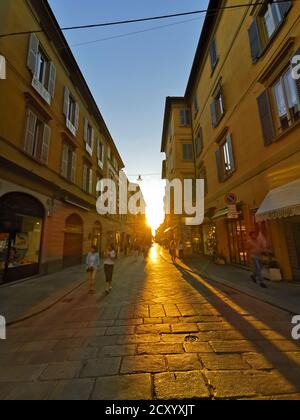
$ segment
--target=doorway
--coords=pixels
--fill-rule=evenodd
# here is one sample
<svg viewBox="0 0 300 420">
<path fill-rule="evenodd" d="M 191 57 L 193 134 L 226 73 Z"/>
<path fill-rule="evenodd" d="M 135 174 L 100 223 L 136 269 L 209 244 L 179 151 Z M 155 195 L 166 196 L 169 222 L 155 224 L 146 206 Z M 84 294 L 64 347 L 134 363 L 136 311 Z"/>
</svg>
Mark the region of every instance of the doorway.
<svg viewBox="0 0 300 420">
<path fill-rule="evenodd" d="M 73 214 L 66 219 L 64 238 L 63 264 L 63 268 L 67 268 L 78 265 L 82 264 L 83 254 L 83 222 L 80 216 Z"/>
<path fill-rule="evenodd" d="M 237 220 L 228 220 L 227 222 L 229 245 L 230 253 L 230 257 L 231 263 L 245 266 L 248 265 L 248 260 L 246 248 L 247 237 L 246 228 L 244 220 L 241 219 Z"/>
</svg>

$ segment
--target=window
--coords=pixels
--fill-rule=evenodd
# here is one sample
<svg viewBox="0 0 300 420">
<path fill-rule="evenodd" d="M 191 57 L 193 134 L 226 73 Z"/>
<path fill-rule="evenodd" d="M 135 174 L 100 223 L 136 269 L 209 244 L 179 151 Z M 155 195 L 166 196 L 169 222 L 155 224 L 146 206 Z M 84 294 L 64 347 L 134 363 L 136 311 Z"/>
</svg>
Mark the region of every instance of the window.
<svg viewBox="0 0 300 420">
<path fill-rule="evenodd" d="M 195 95 L 194 98 L 194 112 L 196 115 L 199 111 L 199 104 L 197 95 Z"/>
<path fill-rule="evenodd" d="M 204 191 L 205 197 L 208 193 L 208 184 L 207 171 L 205 166 L 203 165 L 201 166 L 200 166 L 198 174 L 198 179 L 203 180 L 204 180 Z"/>
<path fill-rule="evenodd" d="M 66 143 L 63 144 L 62 155 L 62 160 L 61 175 L 65 178 L 71 182 L 75 183 L 76 179 L 76 166 L 77 158 L 76 153 L 72 147 Z"/>
<path fill-rule="evenodd" d="M 217 127 L 223 117 L 225 113 L 224 101 L 222 89 L 220 86 L 217 90 L 212 103 L 211 104 L 211 113 L 212 123 L 213 127 Z"/>
<path fill-rule="evenodd" d="M 201 152 L 202 153 L 204 145 L 203 142 L 203 133 L 202 128 L 199 128 L 196 135 L 196 152 L 197 156 L 200 156 Z"/>
<path fill-rule="evenodd" d="M 91 166 L 86 163 L 84 163 L 83 168 L 83 190 L 88 193 L 91 194 L 93 193 L 93 172 Z"/>
<path fill-rule="evenodd" d="M 275 84 L 273 89 L 276 105 L 277 114 L 279 118 L 281 125 L 282 130 L 286 129 L 300 119 L 300 99 L 299 94 L 297 90 L 297 85 L 292 75 L 292 70 L 290 67 Z"/>
<path fill-rule="evenodd" d="M 219 179 L 220 182 L 224 182 L 228 177 L 230 177 L 235 170 L 235 163 L 233 149 L 233 145 L 232 140 L 230 134 L 220 146 L 216 153 L 217 166 Z"/>
<path fill-rule="evenodd" d="M 108 159 L 111 160 L 112 156 L 111 147 L 109 146 L 107 150 Z"/>
<path fill-rule="evenodd" d="M 78 128 L 79 122 L 79 106 L 76 102 L 72 95 L 71 95 L 69 90 L 66 86 L 65 88 L 64 95 L 64 107 L 63 111 L 66 118 L 66 125 L 73 135 L 76 136 Z"/>
<path fill-rule="evenodd" d="M 86 150 L 91 157 L 93 155 L 94 145 L 94 131 L 89 121 L 85 118 L 84 123 L 84 140 L 86 144 Z"/>
<path fill-rule="evenodd" d="M 191 144 L 183 144 L 182 146 L 183 160 L 188 161 L 189 161 L 193 160 L 194 156 L 193 149 L 193 145 Z"/>
<path fill-rule="evenodd" d="M 249 30 L 249 37 L 252 60 L 255 64 L 262 55 L 265 49 L 273 37 L 276 33 L 278 28 L 281 26 L 285 19 L 292 6 L 292 1 L 284 1 L 276 3 L 268 0 L 267 4 L 262 7 L 258 15 L 254 20 Z"/>
<path fill-rule="evenodd" d="M 216 40 L 214 39 L 211 44 L 210 49 L 210 54 L 211 68 L 213 72 L 218 62 L 218 58 L 217 47 Z"/>
<path fill-rule="evenodd" d="M 104 145 L 100 139 L 98 139 L 97 142 L 97 153 L 98 165 L 102 170 L 104 167 L 104 154 L 105 148 L 104 150 Z"/>
<path fill-rule="evenodd" d="M 263 135 L 265 145 L 267 146 L 273 143 L 277 133 L 274 121 L 275 115 L 279 123 L 279 134 L 283 132 L 300 120 L 300 80 L 294 80 L 291 66 L 282 75 L 273 85 L 272 88 L 265 91 L 259 96 L 257 100 Z"/>
<path fill-rule="evenodd" d="M 47 55 L 41 46 L 39 40 L 35 34 L 31 34 L 30 36 L 28 56 L 27 59 L 27 65 L 32 73 L 33 77 L 32 85 L 35 90 L 41 95 L 46 102 L 50 105 L 55 92 L 56 76 L 56 69 L 55 65 L 51 62 Z"/>
<path fill-rule="evenodd" d="M 27 114 L 26 129 L 25 136 L 24 151 L 29 155 L 40 162 L 44 164 L 48 164 L 50 143 L 51 137 L 51 129 L 34 111 L 28 110 Z"/>
<path fill-rule="evenodd" d="M 183 109 L 181 110 L 180 111 L 180 126 L 183 127 L 189 127 L 191 124 L 191 115 L 189 110 L 187 109 Z"/>
</svg>

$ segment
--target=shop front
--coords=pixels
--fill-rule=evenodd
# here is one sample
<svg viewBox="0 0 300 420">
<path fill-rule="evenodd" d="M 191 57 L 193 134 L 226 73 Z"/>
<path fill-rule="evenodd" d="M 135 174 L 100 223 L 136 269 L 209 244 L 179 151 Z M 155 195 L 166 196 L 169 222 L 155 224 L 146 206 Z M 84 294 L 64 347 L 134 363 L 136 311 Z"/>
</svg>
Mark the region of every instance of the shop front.
<svg viewBox="0 0 300 420">
<path fill-rule="evenodd" d="M 5 283 L 27 278 L 38 274 L 40 269 L 40 263 L 42 236 L 45 213 L 44 208 L 41 203 L 32 196 L 22 193 L 10 193 L 0 197 L 0 282 Z"/>
<path fill-rule="evenodd" d="M 268 224 L 273 234 L 273 246 L 282 271 L 286 280 L 300 281 L 300 179 L 299 179 L 272 190 L 268 193 L 256 214 L 256 222 L 260 223 L 264 222 Z"/>
</svg>

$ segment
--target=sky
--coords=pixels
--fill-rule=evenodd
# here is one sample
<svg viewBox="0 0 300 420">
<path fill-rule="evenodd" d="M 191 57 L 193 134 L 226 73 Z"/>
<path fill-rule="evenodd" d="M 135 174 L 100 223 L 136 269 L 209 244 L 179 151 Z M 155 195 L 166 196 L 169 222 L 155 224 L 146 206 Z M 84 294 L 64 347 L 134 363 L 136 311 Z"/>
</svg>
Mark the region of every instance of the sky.
<svg viewBox="0 0 300 420">
<path fill-rule="evenodd" d="M 177 17 L 165 21 L 147 22 L 120 26 L 65 32 L 67 39 L 119 150 L 125 164 L 130 180 L 135 181 L 139 173 L 143 178 L 141 185 L 148 207 L 147 212 L 150 223 L 156 227 L 163 221 L 163 207 L 164 185 L 160 178 L 163 155 L 160 151 L 165 99 L 168 96 L 180 96 L 184 94 L 204 19 L 203 15 L 188 17 Z M 207 0 L 84 0 L 48 0 L 61 26 L 73 26 L 147 17 L 205 9 L 207 5 Z M 108 38 L 171 24 L 173 25 L 155 30 L 108 40 Z M 101 41 L 86 45 L 79 44 L 97 40 Z M 177 26 L 172 24 L 180 22 Z"/>
</svg>

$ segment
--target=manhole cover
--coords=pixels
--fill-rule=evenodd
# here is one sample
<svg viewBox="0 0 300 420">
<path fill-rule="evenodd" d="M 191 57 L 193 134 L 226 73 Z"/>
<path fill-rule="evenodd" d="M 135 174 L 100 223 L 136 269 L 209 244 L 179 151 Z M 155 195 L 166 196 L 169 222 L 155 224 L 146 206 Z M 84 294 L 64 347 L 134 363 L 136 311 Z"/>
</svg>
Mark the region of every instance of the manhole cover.
<svg viewBox="0 0 300 420">
<path fill-rule="evenodd" d="M 185 338 L 185 342 L 195 342 L 199 341 L 199 338 L 196 336 L 188 336 Z"/>
</svg>

